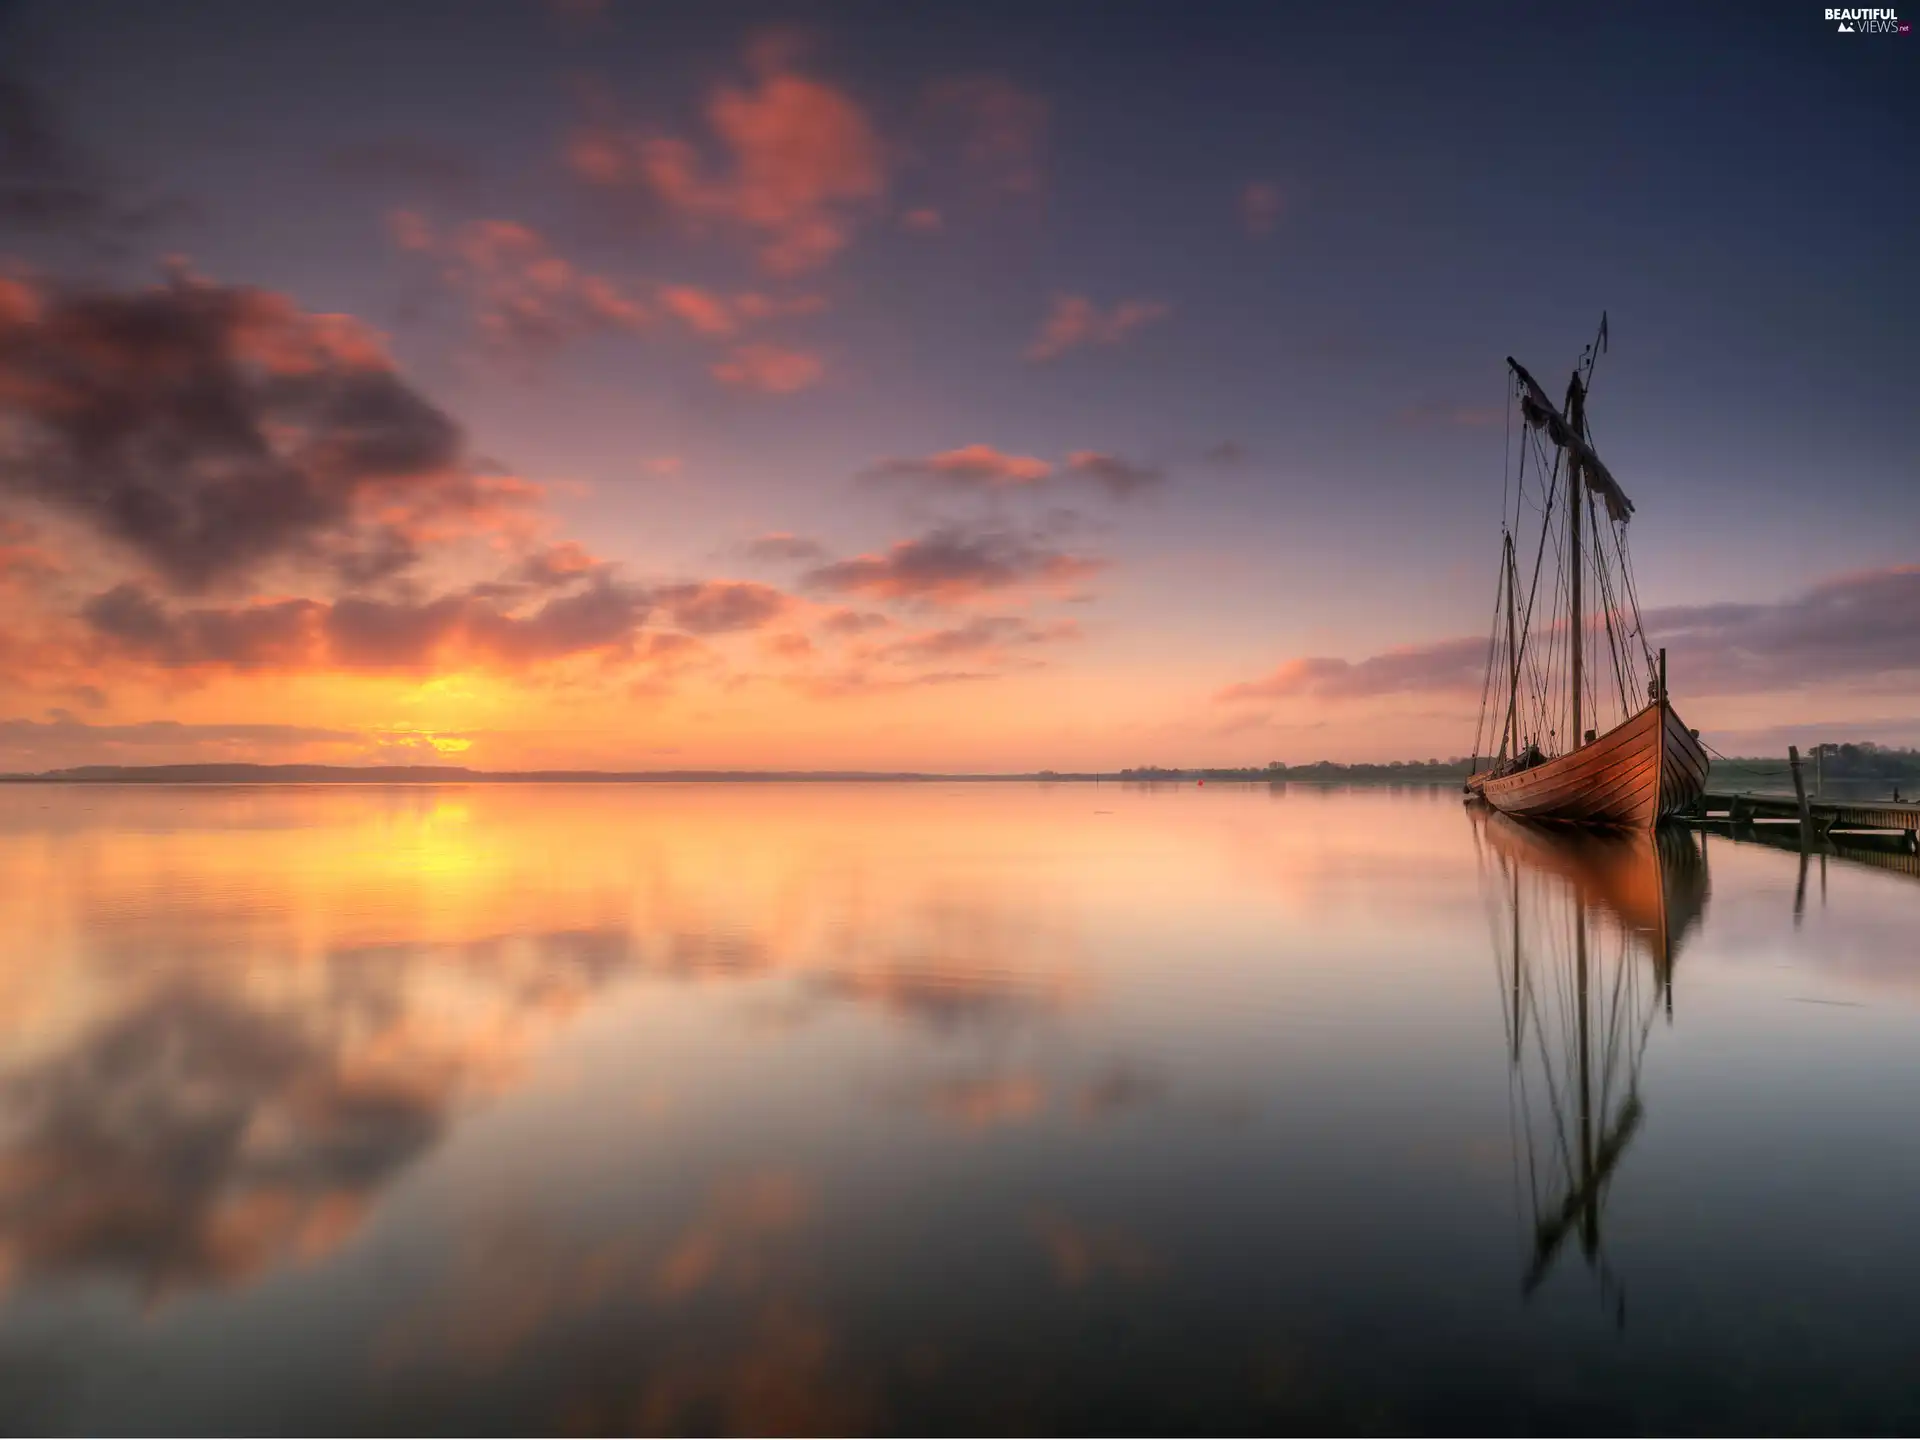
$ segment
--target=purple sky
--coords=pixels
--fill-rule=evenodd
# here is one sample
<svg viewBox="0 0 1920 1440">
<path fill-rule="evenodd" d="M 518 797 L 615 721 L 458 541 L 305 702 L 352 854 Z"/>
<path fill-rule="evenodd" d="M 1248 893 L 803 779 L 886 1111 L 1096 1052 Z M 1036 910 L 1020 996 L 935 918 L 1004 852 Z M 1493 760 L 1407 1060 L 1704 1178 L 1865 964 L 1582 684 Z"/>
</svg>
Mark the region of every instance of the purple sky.
<svg viewBox="0 0 1920 1440">
<path fill-rule="evenodd" d="M 1421 757 L 1469 749 L 1498 536 L 1508 352 L 1557 388 L 1605 308 L 1613 336 L 1590 401 L 1597 445 L 1633 499 L 1638 584 L 1684 713 L 1723 749 L 1779 749 L 1793 736 L 1920 742 L 1920 480 L 1914 452 L 1920 47 L 1911 36 L 1838 36 L 1816 6 L 1599 7 L 1563 18 L 1525 7 L 537 4 L 134 5 L 68 0 L 0 11 L 0 587 L 0 769 L 112 760 L 459 757 L 476 764 L 1022 767 Z"/>
</svg>

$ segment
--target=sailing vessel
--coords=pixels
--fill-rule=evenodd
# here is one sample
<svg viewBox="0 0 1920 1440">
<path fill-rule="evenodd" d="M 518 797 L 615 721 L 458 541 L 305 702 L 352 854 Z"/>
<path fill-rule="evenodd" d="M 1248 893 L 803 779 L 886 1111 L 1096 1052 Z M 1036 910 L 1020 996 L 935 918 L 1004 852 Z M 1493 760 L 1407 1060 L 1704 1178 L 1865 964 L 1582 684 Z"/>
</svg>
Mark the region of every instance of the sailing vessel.
<svg viewBox="0 0 1920 1440">
<path fill-rule="evenodd" d="M 1656 655 L 1644 637 L 1626 537 L 1633 506 L 1595 450 L 1585 408 L 1597 358 L 1608 346 L 1606 317 L 1572 374 L 1562 410 L 1517 360 L 1507 357 L 1521 426 L 1509 424 L 1508 485 L 1503 505 L 1501 566 L 1474 768 L 1465 789 L 1507 815 L 1643 829 L 1691 804 L 1704 790 L 1708 767 L 1705 749 L 1673 708 L 1668 692 L 1664 649 Z M 1522 584 L 1517 541 L 1529 513 L 1539 516 L 1531 577 Z M 1592 660 L 1603 655 L 1611 663 L 1610 677 Z"/>
<path fill-rule="evenodd" d="M 1648 832 L 1586 831 L 1485 815 L 1475 822 L 1510 1072 L 1510 1124 L 1515 1136 L 1516 1189 L 1523 1176 L 1532 1219 L 1521 1248 L 1522 1294 L 1534 1294 L 1573 1239 L 1621 1324 L 1625 1320 L 1624 1292 L 1606 1257 L 1601 1222 L 1607 1195 L 1647 1114 L 1640 1093 L 1641 1061 L 1658 1015 L 1673 1016 L 1673 972 L 1679 950 L 1704 913 L 1710 888 L 1705 858 L 1690 831 L 1674 826 Z"/>
</svg>

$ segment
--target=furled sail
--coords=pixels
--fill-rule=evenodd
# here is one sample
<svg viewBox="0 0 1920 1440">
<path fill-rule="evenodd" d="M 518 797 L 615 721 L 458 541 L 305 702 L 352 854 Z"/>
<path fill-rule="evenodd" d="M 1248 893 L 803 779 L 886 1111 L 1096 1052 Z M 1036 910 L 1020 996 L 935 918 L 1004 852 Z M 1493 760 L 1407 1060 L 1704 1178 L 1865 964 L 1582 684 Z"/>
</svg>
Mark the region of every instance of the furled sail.
<svg viewBox="0 0 1920 1440">
<path fill-rule="evenodd" d="M 1509 357 L 1508 362 L 1525 387 L 1521 410 L 1528 423 L 1538 428 L 1544 427 L 1555 445 L 1572 451 L 1580 461 L 1584 481 L 1604 497 L 1611 520 L 1625 522 L 1633 512 L 1633 505 L 1584 437 L 1577 434 L 1526 369 Z"/>
</svg>

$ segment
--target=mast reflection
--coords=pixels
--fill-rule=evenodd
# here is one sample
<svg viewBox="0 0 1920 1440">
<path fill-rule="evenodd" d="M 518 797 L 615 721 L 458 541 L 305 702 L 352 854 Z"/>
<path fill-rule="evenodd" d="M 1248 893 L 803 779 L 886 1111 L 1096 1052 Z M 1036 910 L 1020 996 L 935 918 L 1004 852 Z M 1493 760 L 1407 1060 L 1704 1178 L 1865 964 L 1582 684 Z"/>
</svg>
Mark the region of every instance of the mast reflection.
<svg viewBox="0 0 1920 1440">
<path fill-rule="evenodd" d="M 1639 1088 L 1641 1059 L 1661 1010 L 1671 1019 L 1673 970 L 1679 951 L 1702 918 L 1709 890 L 1705 861 L 1691 834 L 1679 828 L 1642 832 L 1594 832 L 1539 826 L 1478 809 L 1474 812 L 1505 1025 L 1516 1164 L 1532 1214 L 1521 1290 L 1529 1297 L 1540 1287 L 1573 1237 L 1618 1324 L 1625 1324 L 1624 1292 L 1607 1262 L 1600 1225 L 1607 1192 L 1645 1116 Z"/>
</svg>

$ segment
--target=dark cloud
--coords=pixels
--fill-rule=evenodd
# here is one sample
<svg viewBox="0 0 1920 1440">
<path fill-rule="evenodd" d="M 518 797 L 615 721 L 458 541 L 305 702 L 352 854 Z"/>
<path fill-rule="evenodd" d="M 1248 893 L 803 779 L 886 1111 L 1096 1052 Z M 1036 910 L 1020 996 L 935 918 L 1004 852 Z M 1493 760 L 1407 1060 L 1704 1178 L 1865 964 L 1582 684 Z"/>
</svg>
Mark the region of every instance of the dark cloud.
<svg viewBox="0 0 1920 1440">
<path fill-rule="evenodd" d="M 759 628 L 784 613 L 790 603 L 788 597 L 773 587 L 753 582 L 729 581 L 712 581 L 669 586 L 656 590 L 652 596 L 674 625 L 701 635 Z"/>
<path fill-rule="evenodd" d="M 477 221 L 451 229 L 438 229 L 418 212 L 402 210 L 389 217 L 394 237 L 402 249 L 436 259 L 444 280 L 468 301 L 481 338 L 503 356 L 522 362 L 550 354 L 589 336 L 642 330 L 652 322 L 652 307 L 612 278 L 582 270 L 559 254 L 543 234 L 524 224 L 502 220 Z"/>
<path fill-rule="evenodd" d="M 768 562 L 824 560 L 828 552 L 821 543 L 811 538 L 786 532 L 770 532 L 754 539 L 743 546 L 743 552 L 748 558 Z"/>
<path fill-rule="evenodd" d="M 432 668 L 444 647 L 449 646 L 471 610 L 484 606 L 464 595 L 448 595 L 421 602 L 406 600 L 394 601 L 347 596 L 326 609 L 314 637 L 318 643 L 314 652 L 303 658 L 305 666 L 320 668 L 330 663 L 351 670 L 423 670 Z M 191 663 L 231 664 L 227 655 L 214 652 L 198 655 Z"/>
<path fill-rule="evenodd" d="M 1084 480 L 1099 486 L 1115 499 L 1126 499 L 1163 481 L 1164 472 L 1105 453 L 1087 450 L 1071 452 L 1060 465 L 1035 456 L 1003 452 L 990 445 L 978 443 L 918 457 L 891 457 L 878 462 L 856 477 L 868 481 L 907 481 L 947 490 L 995 493 L 1033 493 L 1063 480 Z"/>
<path fill-rule="evenodd" d="M 1092 480 L 1104 488 L 1116 499 L 1125 499 L 1161 483 L 1165 478 L 1162 470 L 1132 463 L 1112 455 L 1089 451 L 1077 451 L 1068 456 L 1067 467 L 1070 473 Z"/>
<path fill-rule="evenodd" d="M 1920 566 L 1899 566 L 1834 577 L 1778 604 L 1724 604 L 1656 609 L 1644 616 L 1650 643 L 1667 646 L 1675 693 L 1728 694 L 1799 688 L 1813 684 L 1867 681 L 1920 671 Z"/>
<path fill-rule="evenodd" d="M 177 275 L 168 284 L 132 292 L 44 289 L 0 281 L 0 486 L 66 514 L 138 556 L 172 587 L 190 592 L 247 576 L 277 559 L 323 559 L 351 582 L 389 576 L 413 562 L 416 530 L 444 531 L 454 519 L 482 529 L 532 494 L 520 481 L 476 475 L 462 464 L 462 438 L 454 422 L 398 376 L 373 335 L 345 317 L 306 314 L 272 292 L 217 286 Z"/>
<path fill-rule="evenodd" d="M 506 611 L 482 593 L 460 591 L 426 599 L 347 596 L 331 602 L 303 599 L 239 606 L 171 607 L 131 581 L 89 600 L 81 616 L 116 654 L 164 667 L 289 671 L 332 668 L 352 670 L 425 670 L 445 661 L 513 671 L 585 653 L 619 653 L 630 648 L 651 607 L 647 592 L 601 574 L 576 593 L 553 596 L 532 610 Z"/>
<path fill-rule="evenodd" d="M 345 598 L 332 605 L 324 626 L 331 663 L 347 669 L 424 670 L 449 657 L 512 671 L 584 653 L 617 651 L 629 645 L 650 610 L 645 592 L 603 577 L 580 592 L 551 598 L 534 610 L 521 614 L 508 613 L 468 594 L 454 594 L 423 602 Z"/>
<path fill-rule="evenodd" d="M 645 591 L 602 578 L 580 592 L 551 599 L 530 614 L 512 617 L 483 607 L 471 610 L 467 622 L 469 644 L 509 666 L 529 665 L 578 653 L 616 650 L 631 640 L 649 613 L 650 601 Z"/>
<path fill-rule="evenodd" d="M 1675 694 L 1714 695 L 1790 690 L 1816 684 L 1868 684 L 1920 672 L 1920 566 L 1898 566 L 1832 578 L 1789 600 L 1773 604 L 1730 603 L 1662 608 L 1645 613 L 1644 626 L 1649 645 L 1667 647 Z M 1461 638 L 1400 648 L 1357 662 L 1325 657 L 1291 659 L 1263 678 L 1226 687 L 1217 698 L 1232 701 L 1303 695 L 1343 698 L 1399 693 L 1478 690 L 1484 677 L 1486 638 Z"/>
<path fill-rule="evenodd" d="M 0 69 L 0 227 L 24 234 L 79 242 L 112 252 L 190 209 L 177 197 L 133 198 L 122 190 L 92 156 L 82 151 L 65 132 L 41 92 L 19 76 Z"/>
<path fill-rule="evenodd" d="M 1041 485 L 1055 473 L 1053 464 L 1037 457 L 1007 453 L 985 444 L 973 444 L 921 457 L 893 457 L 879 461 L 859 477 L 868 480 L 904 480 L 924 482 L 954 489 L 1007 490 Z"/>
<path fill-rule="evenodd" d="M 344 547 L 330 546 L 329 564 L 336 578 L 350 590 L 373 587 L 400 576 L 419 562 L 423 554 L 421 545 L 415 537 L 396 527 L 374 525 Z"/>
<path fill-rule="evenodd" d="M 1217 443 L 1204 451 L 1204 458 L 1211 463 L 1223 466 L 1232 466 L 1242 463 L 1247 457 L 1246 448 L 1237 442 L 1229 440 Z"/>
<path fill-rule="evenodd" d="M 321 602 L 302 599 L 233 607 L 208 607 L 171 611 L 138 583 L 126 582 L 87 601 L 80 616 L 98 634 L 122 649 L 169 667 L 215 664 L 234 669 L 296 670 L 311 661 L 317 629 L 326 609 Z"/>
<path fill-rule="evenodd" d="M 1487 642 L 1483 636 L 1401 648 L 1354 663 L 1341 658 L 1317 657 L 1289 660 L 1263 678 L 1226 687 L 1216 698 L 1231 701 L 1307 696 L 1349 698 L 1439 690 L 1478 691 L 1484 678 Z"/>
<path fill-rule="evenodd" d="M 547 547 L 527 557 L 516 569 L 514 579 L 519 582 L 538 588 L 562 588 L 581 581 L 607 568 L 576 542 L 567 541 Z"/>
<path fill-rule="evenodd" d="M 965 601 L 982 595 L 1030 587 L 1055 587 L 1084 580 L 1105 566 L 1102 560 L 1068 554 L 1011 531 L 970 531 L 946 525 L 914 538 L 897 542 L 883 554 L 870 554 L 816 568 L 805 577 L 805 583 L 822 592 L 941 602 Z"/>
<path fill-rule="evenodd" d="M 872 612 L 861 612 L 848 608 L 838 608 L 827 615 L 820 625 L 822 631 L 831 634 L 844 636 L 861 634 L 871 630 L 887 628 L 893 623 L 887 616 Z"/>
<path fill-rule="evenodd" d="M 1013 647 L 1038 645 L 1079 637 L 1078 625 L 1070 620 L 1040 626 L 1019 616 L 977 616 L 957 626 L 910 636 L 883 648 L 879 653 L 886 659 L 913 662 L 949 661 L 957 657 L 993 655 Z"/>
</svg>

